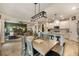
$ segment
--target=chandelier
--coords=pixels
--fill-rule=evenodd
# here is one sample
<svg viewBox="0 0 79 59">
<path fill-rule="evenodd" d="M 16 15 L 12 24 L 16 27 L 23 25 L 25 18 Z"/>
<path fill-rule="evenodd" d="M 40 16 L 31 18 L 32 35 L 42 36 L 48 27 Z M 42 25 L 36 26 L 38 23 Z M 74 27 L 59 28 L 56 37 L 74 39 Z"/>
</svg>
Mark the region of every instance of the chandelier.
<svg viewBox="0 0 79 59">
<path fill-rule="evenodd" d="M 39 12 L 37 14 L 36 11 L 36 5 L 39 3 L 34 3 L 35 5 L 35 15 L 31 17 L 31 18 L 36 20 L 42 18 L 42 17 L 47 18 L 46 13 L 45 11 L 41 11 L 40 13 L 40 4 L 39 5 Z"/>
</svg>

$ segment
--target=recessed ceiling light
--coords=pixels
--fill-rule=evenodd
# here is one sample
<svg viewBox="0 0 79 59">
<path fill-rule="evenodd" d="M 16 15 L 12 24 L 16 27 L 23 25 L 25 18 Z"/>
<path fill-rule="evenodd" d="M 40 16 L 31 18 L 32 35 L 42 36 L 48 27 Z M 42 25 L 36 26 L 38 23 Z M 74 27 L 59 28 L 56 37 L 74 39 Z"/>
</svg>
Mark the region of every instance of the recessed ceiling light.
<svg viewBox="0 0 79 59">
<path fill-rule="evenodd" d="M 73 5 L 72 10 L 76 10 L 77 8 L 78 7 L 74 6 Z"/>
<path fill-rule="evenodd" d="M 62 19 L 65 19 L 63 16 Z"/>
<path fill-rule="evenodd" d="M 54 16 L 53 19 L 55 19 Z"/>
<path fill-rule="evenodd" d="M 63 17 L 63 15 L 59 16 L 62 17 Z"/>
<path fill-rule="evenodd" d="M 62 15 L 60 15 L 61 19 L 64 19 L 64 16 Z"/>
</svg>

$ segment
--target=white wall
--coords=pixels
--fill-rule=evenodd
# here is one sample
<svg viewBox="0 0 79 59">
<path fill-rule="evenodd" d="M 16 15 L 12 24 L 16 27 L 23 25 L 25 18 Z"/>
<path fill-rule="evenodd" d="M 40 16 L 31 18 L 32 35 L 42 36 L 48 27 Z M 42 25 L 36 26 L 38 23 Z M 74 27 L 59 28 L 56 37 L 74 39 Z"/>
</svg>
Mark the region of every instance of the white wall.
<svg viewBox="0 0 79 59">
<path fill-rule="evenodd" d="M 79 13 L 75 14 L 72 16 L 76 16 L 76 20 L 74 20 L 72 21 L 70 17 L 70 39 L 76 41 L 78 41 L 79 39 L 78 40 L 77 28 L 77 23 L 79 20 Z"/>
<path fill-rule="evenodd" d="M 4 39 L 4 20 L 0 19 L 0 38 L 1 42 L 2 42 L 6 41 Z"/>
<path fill-rule="evenodd" d="M 70 18 L 70 28 L 69 26 L 70 32 L 70 40 L 78 41 L 77 40 L 78 37 L 77 32 L 77 20 L 73 20 L 73 22 Z"/>
</svg>

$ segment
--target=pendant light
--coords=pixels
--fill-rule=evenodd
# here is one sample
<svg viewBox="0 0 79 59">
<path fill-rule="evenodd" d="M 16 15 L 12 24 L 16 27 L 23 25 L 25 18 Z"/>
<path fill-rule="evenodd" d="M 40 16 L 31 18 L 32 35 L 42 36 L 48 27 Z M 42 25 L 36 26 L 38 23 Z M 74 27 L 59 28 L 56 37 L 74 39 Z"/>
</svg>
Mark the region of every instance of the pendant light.
<svg viewBox="0 0 79 59">
<path fill-rule="evenodd" d="M 42 18 L 42 17 L 47 18 L 46 13 L 45 11 L 40 11 L 40 2 L 38 6 L 36 5 L 39 3 L 34 3 L 35 5 L 35 15 L 31 17 L 31 18 L 36 20 Z M 39 12 L 37 14 L 36 11 L 37 11 L 36 7 L 38 7 L 39 5 Z"/>
</svg>

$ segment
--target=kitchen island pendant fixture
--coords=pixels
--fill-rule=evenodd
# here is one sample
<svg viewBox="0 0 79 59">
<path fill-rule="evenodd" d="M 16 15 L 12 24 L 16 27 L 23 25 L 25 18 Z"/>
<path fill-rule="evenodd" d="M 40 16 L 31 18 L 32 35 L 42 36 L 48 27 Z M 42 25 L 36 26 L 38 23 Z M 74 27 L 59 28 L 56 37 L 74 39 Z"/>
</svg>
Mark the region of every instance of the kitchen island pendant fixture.
<svg viewBox="0 0 79 59">
<path fill-rule="evenodd" d="M 36 7 L 37 3 L 33 3 L 35 4 L 35 15 L 31 17 L 31 18 L 36 20 L 42 18 L 42 17 L 47 18 L 46 13 L 45 11 L 41 11 L 40 13 L 40 4 L 39 5 L 39 12 L 37 14 L 36 11 Z"/>
</svg>

